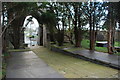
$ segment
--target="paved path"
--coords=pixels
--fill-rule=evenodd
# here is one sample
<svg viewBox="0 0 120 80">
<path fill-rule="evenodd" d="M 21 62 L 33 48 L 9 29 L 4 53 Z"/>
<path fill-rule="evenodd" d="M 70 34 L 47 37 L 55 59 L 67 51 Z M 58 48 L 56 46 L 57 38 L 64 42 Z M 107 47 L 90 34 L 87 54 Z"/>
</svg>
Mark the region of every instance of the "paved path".
<svg viewBox="0 0 120 80">
<path fill-rule="evenodd" d="M 77 50 L 79 51 L 74 51 L 71 53 L 76 54 L 77 54 L 81 56 L 83 56 L 90 59 L 95 61 L 99 61 L 104 63 L 108 65 L 109 66 L 114 67 L 118 69 L 120 69 L 120 62 L 119 64 L 120 60 L 119 62 L 120 56 L 116 55 L 112 55 L 111 53 L 111 55 L 106 53 L 94 51 L 95 52 L 88 50 Z"/>
<path fill-rule="evenodd" d="M 68 51 L 66 50 L 71 48 L 66 48 L 60 49 L 56 47 L 52 47 L 52 50 L 55 51 L 64 53 L 70 55 L 72 55 L 79 58 L 91 61 L 96 63 L 103 64 L 110 67 L 115 68 L 120 70 L 120 56 L 116 55 L 112 54 L 114 55 L 110 54 L 112 55 L 106 53 L 94 51 L 86 50 L 87 49 L 82 50 Z"/>
<path fill-rule="evenodd" d="M 54 52 L 44 47 L 40 46 L 38 47 L 37 47 L 33 49 L 30 49 L 34 51 L 36 55 L 37 55 L 48 64 L 58 71 L 62 74 L 65 76 L 63 77 L 70 78 L 118 78 L 118 74 L 119 74 L 118 70 L 107 67 L 92 63 L 91 62 L 80 59 L 74 58 L 74 57 L 62 54 L 63 53 Z"/>
<path fill-rule="evenodd" d="M 7 68 L 7 72 L 6 77 L 9 78 L 63 78 L 63 75 L 62 75 L 57 72 L 52 68 L 47 65 L 46 63 L 36 56 L 36 54 L 31 51 L 27 51 L 29 52 L 15 52 L 11 53 L 12 58 L 11 56 L 11 58 L 7 60 L 8 64 Z"/>
</svg>

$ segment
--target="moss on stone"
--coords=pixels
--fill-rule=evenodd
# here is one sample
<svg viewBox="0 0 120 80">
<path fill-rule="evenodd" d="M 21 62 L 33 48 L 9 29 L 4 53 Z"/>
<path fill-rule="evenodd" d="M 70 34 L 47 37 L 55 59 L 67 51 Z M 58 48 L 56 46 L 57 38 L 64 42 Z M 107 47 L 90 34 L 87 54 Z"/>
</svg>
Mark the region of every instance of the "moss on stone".
<svg viewBox="0 0 120 80">
<path fill-rule="evenodd" d="M 8 50 L 8 52 L 19 52 L 30 51 L 30 49 L 12 49 Z"/>
<path fill-rule="evenodd" d="M 43 47 L 37 47 L 39 48 L 32 49 L 36 54 L 38 56 L 43 60 L 50 66 L 52 67 L 60 73 L 64 75 L 64 77 L 69 78 L 117 78 L 118 76 L 118 70 L 107 67 L 100 65 L 87 61 L 82 60 L 82 59 L 75 58 L 71 56 L 66 55 L 61 53 L 51 51 Z"/>
<path fill-rule="evenodd" d="M 69 52 L 74 51 L 83 50 L 85 48 L 74 48 L 76 47 L 72 48 L 65 49 L 65 51 L 71 51 Z"/>
</svg>

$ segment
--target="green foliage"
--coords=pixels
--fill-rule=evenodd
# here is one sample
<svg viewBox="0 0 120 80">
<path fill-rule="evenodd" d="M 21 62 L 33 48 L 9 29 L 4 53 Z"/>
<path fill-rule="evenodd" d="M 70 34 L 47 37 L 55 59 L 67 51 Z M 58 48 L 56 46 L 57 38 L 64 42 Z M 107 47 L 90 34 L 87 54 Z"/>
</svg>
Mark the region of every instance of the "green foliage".
<svg viewBox="0 0 120 80">
<path fill-rule="evenodd" d="M 64 41 L 64 31 L 62 30 L 60 31 L 58 31 L 58 34 L 57 32 L 55 36 L 59 46 L 62 46 Z"/>
<path fill-rule="evenodd" d="M 22 15 L 27 15 L 33 12 L 37 11 L 38 8 L 36 2 L 30 3 L 32 2 L 14 2 L 10 3 L 4 3 L 7 7 L 8 14 L 9 12 L 10 14 L 12 13 L 15 14 L 13 13 L 17 14 Z"/>
<path fill-rule="evenodd" d="M 87 39 L 83 39 L 82 42 L 82 47 L 88 49 L 89 49 L 89 40 Z M 107 47 L 97 47 L 96 45 L 95 49 L 96 51 L 103 52 L 107 53 L 108 51 Z M 115 46 L 119 46 L 120 42 L 115 42 Z M 119 51 L 118 53 L 114 53 L 116 54 L 120 54 Z M 98 42 L 100 41 L 95 41 Z"/>
<path fill-rule="evenodd" d="M 95 47 L 95 50 L 100 52 L 104 52 L 107 53 L 108 52 L 107 47 Z"/>
<path fill-rule="evenodd" d="M 117 47 L 120 47 L 120 42 L 115 42 L 115 46 Z"/>
<path fill-rule="evenodd" d="M 4 62 L 2 62 L 2 72 L 0 72 L 0 76 L 1 74 L 3 79 L 6 75 L 6 72 L 7 64 Z"/>
<path fill-rule="evenodd" d="M 82 39 L 82 47 L 85 48 L 89 49 L 89 45 L 90 43 L 88 39 L 84 39 L 83 41 Z M 98 51 L 103 52 L 107 52 L 107 48 L 105 47 L 95 47 L 95 50 Z"/>
<path fill-rule="evenodd" d="M 72 52 L 73 51 L 84 50 L 84 48 L 83 48 L 71 47 L 73 48 L 65 49 L 65 51 Z"/>
<path fill-rule="evenodd" d="M 65 48 L 69 48 L 65 50 L 69 51 L 82 50 L 86 48 L 87 49 L 89 49 L 89 40 L 87 39 L 83 39 L 81 43 L 82 43 L 82 48 L 74 48 L 74 45 L 72 45 L 69 43 L 64 43 L 64 45 L 63 46 L 59 46 L 59 47 L 55 45 L 53 46 L 55 46 L 62 49 Z M 108 51 L 107 47 L 97 47 L 96 45 L 95 50 L 99 52 L 103 52 L 107 53 Z M 117 44 L 120 43 L 120 42 L 115 42 L 115 45 L 119 45 Z M 120 52 L 114 54 L 119 55 L 120 55 Z M 100 42 L 98 41 L 97 41 L 95 42 Z"/>
<path fill-rule="evenodd" d="M 85 48 L 89 49 L 89 45 L 90 41 L 86 39 L 83 39 L 81 43 L 82 47 Z"/>
<path fill-rule="evenodd" d="M 47 25 L 49 26 L 47 27 L 51 26 L 51 27 L 55 26 L 56 22 L 56 17 L 54 13 L 46 12 L 45 12 L 41 15 L 42 21 L 41 22 Z"/>
<path fill-rule="evenodd" d="M 59 46 L 55 44 L 56 45 L 52 45 L 52 46 L 63 49 L 63 48 L 67 48 L 74 47 L 74 45 L 72 45 L 69 43 L 65 43 L 61 46 Z"/>
<path fill-rule="evenodd" d="M 120 56 L 120 52 L 116 53 L 115 54 Z"/>
<path fill-rule="evenodd" d="M 3 54 L 5 58 L 10 57 L 10 55 L 7 51 L 6 53 L 3 53 Z"/>
<path fill-rule="evenodd" d="M 9 34 L 9 38 L 11 43 L 13 44 L 14 48 L 20 48 L 20 44 L 21 46 L 20 41 L 20 35 L 23 34 L 23 27 L 22 27 L 25 17 L 29 15 L 34 12 L 38 12 L 38 8 L 36 2 L 32 3 L 26 2 L 9 2 L 11 3 L 7 2 L 4 2 L 3 4 L 3 8 L 4 12 L 3 10 L 4 15 L 3 16 L 7 17 L 7 23 L 9 24 L 4 24 L 10 29 L 7 29 L 7 30 Z M 4 23 L 4 18 L 3 21 Z"/>
</svg>

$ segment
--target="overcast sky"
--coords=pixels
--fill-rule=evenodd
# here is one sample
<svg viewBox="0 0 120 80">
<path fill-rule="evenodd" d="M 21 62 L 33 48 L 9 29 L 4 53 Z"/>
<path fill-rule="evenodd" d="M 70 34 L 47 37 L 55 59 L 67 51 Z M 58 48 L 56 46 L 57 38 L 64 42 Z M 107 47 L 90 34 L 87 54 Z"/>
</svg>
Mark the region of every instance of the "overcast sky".
<svg viewBox="0 0 120 80">
<path fill-rule="evenodd" d="M 32 16 L 27 16 L 24 22 L 23 27 L 26 27 L 31 28 L 35 30 L 39 27 L 39 24 L 37 20 L 33 17 L 32 21 L 33 19 L 33 22 L 28 22 L 30 23 L 26 26 L 25 26 L 28 21 L 26 20 L 30 17 Z"/>
</svg>

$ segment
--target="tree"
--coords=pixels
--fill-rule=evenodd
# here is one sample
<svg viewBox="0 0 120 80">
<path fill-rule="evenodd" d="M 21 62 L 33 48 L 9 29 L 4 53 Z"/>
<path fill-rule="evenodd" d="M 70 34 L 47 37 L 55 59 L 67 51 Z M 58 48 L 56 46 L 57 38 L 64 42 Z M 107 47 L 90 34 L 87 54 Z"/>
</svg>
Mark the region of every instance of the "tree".
<svg viewBox="0 0 120 80">
<path fill-rule="evenodd" d="M 109 54 L 113 54 L 115 50 L 114 49 L 114 43 L 115 43 L 114 39 L 115 33 L 116 23 L 119 22 L 119 17 L 118 18 L 119 15 L 118 9 L 119 10 L 118 8 L 120 7 L 118 7 L 119 3 L 113 2 L 109 2 L 109 7 L 108 12 L 109 10 L 108 17 L 108 22 L 109 22 L 108 26 L 109 24 L 108 29 L 108 52 Z M 117 14 L 118 16 L 116 16 Z"/>
<path fill-rule="evenodd" d="M 64 41 L 64 34 L 66 23 L 66 10 L 65 3 L 58 3 L 55 2 L 51 3 L 44 3 L 40 5 L 44 5 L 43 10 L 45 8 L 46 11 L 41 15 L 43 23 L 46 24 L 47 27 L 50 32 L 50 34 L 53 39 L 53 40 L 51 38 L 51 41 L 54 41 L 56 40 L 59 46 L 62 46 Z M 62 24 L 59 23 L 61 22 Z M 59 26 L 61 25 L 61 27 Z"/>
<path fill-rule="evenodd" d="M 99 27 L 97 26 L 100 26 L 100 23 L 102 20 L 103 22 L 106 17 L 106 12 L 105 14 L 106 10 L 106 3 L 102 2 L 92 2 L 88 1 L 87 3 L 83 3 L 83 7 L 82 8 L 84 12 L 84 14 L 88 20 L 89 24 L 89 31 L 90 45 L 90 50 L 95 50 L 95 45 L 97 32 L 96 32 Z"/>
<path fill-rule="evenodd" d="M 7 24 L 9 25 L 7 26 L 10 26 L 11 30 L 10 31 L 12 30 L 13 34 L 10 34 L 11 40 L 12 38 L 11 43 L 13 44 L 14 48 L 19 48 L 20 46 L 20 38 L 22 26 L 22 24 L 26 16 L 34 10 L 35 10 L 35 7 L 37 7 L 32 5 L 37 3 L 31 3 L 33 4 L 29 3 L 16 3 L 12 2 L 14 3 L 6 3 L 7 10 L 5 11 L 7 11 L 8 19 L 8 23 L 10 22 L 11 22 L 10 24 L 12 25 Z M 12 22 L 10 21 L 12 20 Z"/>
</svg>

